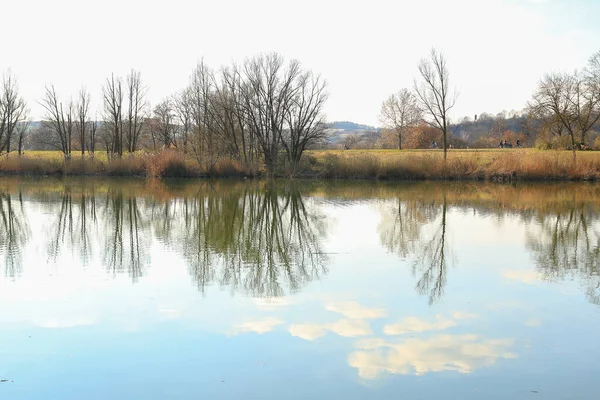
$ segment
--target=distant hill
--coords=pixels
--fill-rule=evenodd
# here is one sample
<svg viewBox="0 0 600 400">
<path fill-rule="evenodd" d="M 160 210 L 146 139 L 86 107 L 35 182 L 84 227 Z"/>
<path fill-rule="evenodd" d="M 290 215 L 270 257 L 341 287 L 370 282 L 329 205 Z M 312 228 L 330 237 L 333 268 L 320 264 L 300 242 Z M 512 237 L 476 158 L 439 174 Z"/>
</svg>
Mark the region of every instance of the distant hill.
<svg viewBox="0 0 600 400">
<path fill-rule="evenodd" d="M 328 143 L 331 145 L 340 145 L 348 136 L 367 137 L 371 137 L 374 135 L 379 135 L 380 128 L 348 121 L 335 121 L 328 124 L 329 128 Z"/>
<path fill-rule="evenodd" d="M 348 131 L 378 131 L 379 129 L 375 127 L 367 125 L 361 124 L 356 123 L 348 121 L 335 121 L 328 124 L 331 130 L 332 129 Z"/>
<path fill-rule="evenodd" d="M 500 137 L 501 133 L 508 130 L 518 133 L 522 132 L 526 123 L 526 116 L 522 115 L 515 115 L 509 118 L 499 117 L 495 117 L 488 114 L 484 114 L 475 121 L 467 120 L 463 120 L 462 122 L 456 123 L 450 125 L 450 130 L 454 136 L 461 138 L 469 142 L 472 142 L 483 136 L 489 136 Z"/>
</svg>

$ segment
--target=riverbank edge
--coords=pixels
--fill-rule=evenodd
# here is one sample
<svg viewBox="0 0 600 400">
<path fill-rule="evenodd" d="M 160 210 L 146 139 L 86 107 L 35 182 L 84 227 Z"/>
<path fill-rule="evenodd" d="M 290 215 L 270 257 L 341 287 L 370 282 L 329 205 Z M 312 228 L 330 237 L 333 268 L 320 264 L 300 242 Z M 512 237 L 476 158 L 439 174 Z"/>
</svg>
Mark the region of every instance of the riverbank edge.
<svg viewBox="0 0 600 400">
<path fill-rule="evenodd" d="M 317 156 L 309 154 L 303 157 L 300 164 L 293 169 L 281 164 L 273 177 L 288 179 L 402 181 L 489 181 L 504 182 L 527 181 L 580 181 L 595 182 L 600 181 L 600 154 L 581 156 L 574 160 L 571 152 L 537 152 L 533 153 L 501 152 L 488 155 L 476 153 L 449 157 L 446 161 L 437 153 L 401 153 L 394 157 L 384 157 L 375 152 L 349 153 L 326 153 Z M 234 160 L 224 158 L 212 164 L 210 168 L 202 167 L 196 162 L 174 152 L 163 152 L 155 155 L 140 156 L 104 161 L 92 158 L 76 158 L 69 160 L 44 157 L 5 157 L 0 159 L 0 176 L 66 177 L 71 176 L 157 178 L 217 179 L 222 178 L 253 179 L 268 179 L 265 169 L 257 165 L 245 166 Z"/>
</svg>

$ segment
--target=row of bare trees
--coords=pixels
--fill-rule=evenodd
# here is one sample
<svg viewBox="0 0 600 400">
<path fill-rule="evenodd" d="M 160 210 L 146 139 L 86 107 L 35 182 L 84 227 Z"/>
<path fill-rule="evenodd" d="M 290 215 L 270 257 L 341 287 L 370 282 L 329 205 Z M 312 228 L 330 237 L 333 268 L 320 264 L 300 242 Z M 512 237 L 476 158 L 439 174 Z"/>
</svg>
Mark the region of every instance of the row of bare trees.
<svg viewBox="0 0 600 400">
<path fill-rule="evenodd" d="M 591 135 L 600 125 L 600 51 L 591 56 L 585 69 L 571 73 L 554 72 L 545 74 L 539 82 L 526 110 L 529 125 L 523 129 L 547 141 L 555 140 L 562 142 L 569 141 L 568 147 L 572 149 L 575 158 L 575 150 L 588 147 Z M 395 131 L 399 150 L 408 131 L 414 130 L 420 123 L 425 123 L 438 131 L 442 136 L 445 159 L 449 141 L 448 133 L 450 127 L 449 112 L 455 104 L 458 95 L 449 87 L 449 73 L 445 56 L 433 48 L 428 58 L 421 60 L 418 66 L 420 78 L 414 82 L 413 91 L 405 88 L 392 95 L 382 103 L 380 118 L 385 127 Z"/>
<path fill-rule="evenodd" d="M 568 138 L 575 157 L 575 149 L 585 147 L 590 134 L 600 123 L 600 50 L 590 58 L 587 66 L 581 71 L 576 70 L 572 73 L 553 72 L 545 74 L 543 78 L 539 81 L 536 89 L 528 105 L 528 111 L 531 118 L 537 123 L 537 127 L 541 134 L 547 137 L 556 139 Z"/>
<path fill-rule="evenodd" d="M 185 151 L 190 153 L 210 170 L 220 158 L 225 157 L 238 160 L 248 166 L 261 160 L 271 174 L 282 161 L 295 170 L 305 149 L 325 138 L 326 130 L 323 108 L 328 96 L 325 82 L 321 77 L 303 69 L 296 59 L 286 63 L 282 56 L 272 53 L 247 59 L 240 65 L 234 64 L 215 71 L 201 61 L 193 71 L 188 85 L 183 91 L 160 102 L 155 108 L 150 133 L 154 145 L 181 147 Z"/>
<path fill-rule="evenodd" d="M 235 159 L 248 166 L 263 162 L 271 174 L 278 165 L 284 164 L 295 171 L 304 150 L 325 138 L 327 132 L 323 110 L 327 98 L 326 83 L 320 76 L 302 68 L 297 59 L 286 62 L 280 54 L 272 53 L 248 58 L 241 64 L 235 64 L 215 70 L 201 61 L 192 72 L 188 86 L 181 91 L 160 101 L 151 112 L 147 99 L 147 90 L 138 71 L 132 70 L 125 79 L 114 75 L 106 79 L 102 89 L 102 111 L 100 121 L 90 113 L 90 93 L 83 87 L 75 100 L 64 101 L 58 95 L 53 85 L 49 85 L 40 103 L 46 111 L 40 132 L 35 141 L 62 152 L 65 158 L 69 160 L 73 151 L 79 149 L 82 155 L 87 151 L 93 155 L 99 142 L 111 157 L 121 158 L 124 153 L 133 153 L 141 148 L 177 148 L 191 155 L 209 170 L 222 158 Z M 10 136 L 15 123 L 11 118 L 8 129 L 2 128 L 2 134 Z M 5 85 L 13 85 L 10 79 Z"/>
<path fill-rule="evenodd" d="M 106 133 L 104 137 L 105 146 L 109 154 L 122 157 L 124 151 L 132 153 L 139 149 L 145 122 L 147 122 L 147 116 L 148 104 L 146 100 L 147 88 L 142 82 L 140 72 L 132 69 L 123 82 L 121 76 L 116 78 L 114 74 L 107 78 L 102 90 L 105 129 Z"/>
<path fill-rule="evenodd" d="M 54 85 L 46 86 L 45 94 L 40 103 L 46 112 L 42 124 L 42 132 L 35 138 L 39 143 L 55 149 L 61 151 L 66 159 L 71 158 L 74 143 L 84 156 L 86 149 L 92 157 L 95 153 L 98 142 L 103 142 L 108 155 L 122 157 L 125 150 L 131 154 L 138 149 L 144 123 L 148 119 L 147 106 L 145 98 L 146 90 L 142 83 L 140 73 L 133 69 L 126 78 L 126 87 L 123 91 L 123 78 L 112 76 L 105 81 L 102 90 L 102 118 L 99 122 L 96 115 L 92 118 L 90 111 L 91 96 L 85 87 L 81 88 L 74 102 L 72 98 L 66 103 L 57 95 Z"/>
<path fill-rule="evenodd" d="M 9 70 L 7 73 L 3 74 L 0 89 L 0 155 L 4 152 L 10 153 L 13 147 L 15 143 L 20 155 L 23 148 L 24 137 L 28 127 L 28 109 L 25 100 L 19 94 L 17 81 Z"/>
<path fill-rule="evenodd" d="M 398 139 L 398 149 L 402 149 L 403 136 L 409 129 L 413 129 L 423 122 L 439 131 L 442 135 L 443 140 L 444 158 L 446 160 L 448 144 L 448 134 L 450 122 L 448 113 L 455 104 L 458 95 L 449 85 L 449 72 L 445 56 L 435 49 L 431 49 L 429 58 L 423 58 L 418 65 L 420 79 L 414 81 L 414 87 L 412 91 L 406 88 L 401 89 L 397 94 L 393 94 L 382 103 L 380 118 L 385 127 L 392 129 L 396 132 Z"/>
</svg>

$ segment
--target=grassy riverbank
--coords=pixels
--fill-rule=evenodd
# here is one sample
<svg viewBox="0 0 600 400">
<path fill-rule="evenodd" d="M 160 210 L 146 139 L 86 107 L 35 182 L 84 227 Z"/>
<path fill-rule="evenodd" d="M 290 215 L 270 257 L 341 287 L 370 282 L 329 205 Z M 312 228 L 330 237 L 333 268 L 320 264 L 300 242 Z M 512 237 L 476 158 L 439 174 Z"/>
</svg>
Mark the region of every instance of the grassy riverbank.
<svg viewBox="0 0 600 400">
<path fill-rule="evenodd" d="M 257 167 L 250 167 L 244 168 L 238 161 L 227 159 L 222 159 L 209 168 L 200 166 L 196 161 L 180 152 L 172 151 L 165 151 L 155 154 L 142 152 L 124 155 L 121 159 L 108 159 L 106 153 L 96 153 L 94 157 L 86 155 L 82 157 L 80 153 L 73 154 L 70 160 L 66 161 L 60 152 L 52 151 L 30 151 L 20 157 L 15 154 L 0 157 L 0 174 L 9 175 L 24 175 L 73 176 L 120 176 L 162 178 L 175 177 L 179 178 L 228 177 L 259 176 L 260 172 Z"/>
<path fill-rule="evenodd" d="M 441 150 L 339 150 L 316 150 L 306 152 L 298 168 L 293 172 L 285 165 L 279 166 L 276 176 L 285 177 L 328 179 L 424 180 L 480 180 L 503 181 L 585 180 L 600 181 L 600 152 L 590 151 L 578 152 L 575 162 L 571 151 L 543 151 L 532 149 L 491 149 L 487 150 L 451 150 L 445 164 Z M 166 151 L 157 154 L 141 153 L 114 160 L 108 160 L 105 153 L 98 153 L 94 159 L 74 154 L 71 160 L 65 161 L 59 152 L 29 152 L 20 157 L 13 155 L 0 157 L 0 174 L 8 175 L 107 176 L 138 176 L 159 178 L 174 177 L 259 177 L 267 175 L 262 166 L 247 167 L 234 160 L 224 159 L 209 167 L 200 165 L 194 160 L 178 152 Z"/>
<path fill-rule="evenodd" d="M 600 180 L 600 152 L 577 152 L 575 163 L 571 151 L 543 151 L 532 149 L 491 149 L 487 150 L 450 150 L 445 164 L 442 150 L 419 150 L 397 151 L 381 150 L 331 151 L 313 151 L 307 157 L 323 178 L 358 179 L 381 179 L 436 180 L 440 179 L 455 180 L 525 180 L 532 181 L 555 180 Z"/>
</svg>

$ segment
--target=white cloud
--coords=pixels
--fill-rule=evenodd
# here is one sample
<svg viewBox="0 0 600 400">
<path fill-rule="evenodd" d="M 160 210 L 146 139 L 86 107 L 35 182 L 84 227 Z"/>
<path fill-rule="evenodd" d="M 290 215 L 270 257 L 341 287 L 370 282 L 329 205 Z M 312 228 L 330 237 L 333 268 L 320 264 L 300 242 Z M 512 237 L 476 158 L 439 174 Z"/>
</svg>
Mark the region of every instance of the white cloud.
<svg viewBox="0 0 600 400">
<path fill-rule="evenodd" d="M 368 322 L 360 320 L 355 320 L 345 319 L 327 325 L 327 329 L 336 334 L 345 337 L 356 337 L 369 335 L 373 333 Z"/>
<path fill-rule="evenodd" d="M 69 317 L 65 318 L 57 317 L 49 317 L 35 324 L 44 328 L 70 328 L 82 326 L 87 326 L 95 324 L 97 322 L 93 319 L 85 317 L 77 318 Z"/>
<path fill-rule="evenodd" d="M 413 333 L 436 330 L 442 330 L 447 329 L 456 325 L 456 321 L 437 314 L 435 321 L 431 322 L 414 317 L 407 317 L 402 320 L 404 321 L 394 324 L 386 325 L 383 332 L 387 335 L 400 335 L 408 333 Z"/>
<path fill-rule="evenodd" d="M 476 314 L 473 314 L 465 312 L 459 311 L 457 311 L 452 314 L 452 316 L 453 318 L 459 320 L 474 319 L 478 317 Z"/>
<path fill-rule="evenodd" d="M 542 321 L 538 318 L 531 318 L 526 321 L 525 321 L 524 325 L 531 327 L 537 327 L 541 325 Z"/>
<path fill-rule="evenodd" d="M 271 297 L 269 298 L 259 298 L 254 300 L 258 308 L 263 311 L 275 311 L 293 304 L 292 300 L 287 297 Z"/>
<path fill-rule="evenodd" d="M 348 318 L 357 319 L 372 319 L 381 318 L 387 316 L 387 310 L 380 308 L 369 308 L 362 306 L 356 302 L 352 301 L 347 302 L 327 303 L 326 308 L 327 310 L 342 314 Z"/>
<path fill-rule="evenodd" d="M 296 324 L 294 325 L 290 325 L 288 329 L 291 335 L 297 337 L 310 341 L 314 340 L 325 335 L 327 329 L 325 326 L 317 324 Z"/>
<path fill-rule="evenodd" d="M 375 379 L 384 373 L 424 375 L 429 372 L 456 371 L 462 373 L 470 373 L 479 368 L 493 364 L 499 359 L 506 359 L 517 358 L 516 354 L 509 351 L 514 344 L 514 340 L 508 339 L 485 340 L 475 335 L 442 335 L 426 340 L 411 338 L 396 342 L 389 342 L 382 339 L 368 339 L 359 341 L 355 347 L 362 349 L 351 353 L 348 359 L 349 365 L 358 369 L 359 376 L 364 379 Z"/>
<path fill-rule="evenodd" d="M 531 270 L 526 271 L 520 270 L 511 270 L 505 271 L 502 274 L 503 277 L 509 280 L 518 282 L 523 283 L 535 285 L 540 282 L 540 278 L 538 272 Z"/>
<path fill-rule="evenodd" d="M 311 341 L 323 336 L 328 331 L 344 337 L 358 337 L 372 334 L 373 332 L 368 322 L 363 320 L 349 319 L 343 319 L 332 323 L 320 324 L 300 324 L 290 325 L 288 330 L 292 336 L 299 337 L 303 339 Z"/>
<path fill-rule="evenodd" d="M 264 318 L 256 321 L 249 321 L 236 325 L 232 331 L 232 335 L 244 333 L 254 333 L 263 334 L 272 331 L 276 327 L 285 323 L 283 320 L 276 318 Z"/>
</svg>

